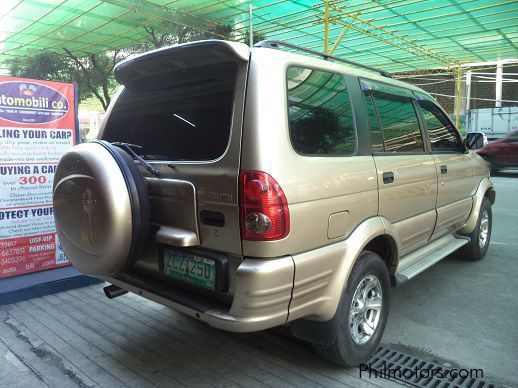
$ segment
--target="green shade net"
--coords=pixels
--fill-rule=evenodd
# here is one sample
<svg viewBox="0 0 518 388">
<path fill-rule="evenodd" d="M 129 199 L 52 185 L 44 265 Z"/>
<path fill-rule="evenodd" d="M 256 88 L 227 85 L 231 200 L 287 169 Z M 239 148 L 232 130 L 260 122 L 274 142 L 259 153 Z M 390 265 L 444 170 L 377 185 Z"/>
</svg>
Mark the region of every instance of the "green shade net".
<svg viewBox="0 0 518 388">
<path fill-rule="evenodd" d="M 253 30 L 270 39 L 281 40 L 319 50 L 324 50 L 324 2 L 299 0 L 241 1 L 135 0 L 0 0 L 0 62 L 38 50 L 50 50 L 62 53 L 64 46 L 79 57 L 92 53 L 126 48 L 149 39 L 145 27 L 161 28 L 165 21 L 202 28 L 218 24 L 231 26 L 235 40 L 243 40 L 249 28 L 249 3 L 253 6 Z M 518 57 L 518 2 L 514 0 L 495 1 L 491 0 L 376 0 L 329 1 L 329 51 L 345 28 L 345 35 L 334 51 L 335 55 L 393 72 L 402 72 Z"/>
</svg>

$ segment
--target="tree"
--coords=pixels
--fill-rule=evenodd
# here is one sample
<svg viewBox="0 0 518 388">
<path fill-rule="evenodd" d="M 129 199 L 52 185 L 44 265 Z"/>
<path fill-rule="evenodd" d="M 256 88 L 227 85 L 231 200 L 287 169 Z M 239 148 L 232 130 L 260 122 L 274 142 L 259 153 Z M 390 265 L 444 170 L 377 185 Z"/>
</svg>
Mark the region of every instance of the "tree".
<svg viewBox="0 0 518 388">
<path fill-rule="evenodd" d="M 265 35 L 262 33 L 255 31 L 253 31 L 253 44 L 255 44 L 261 41 L 266 40 L 266 35 Z M 246 30 L 246 31 L 243 36 L 242 41 L 243 43 L 248 44 L 249 44 L 250 34 L 249 30 Z"/>
<path fill-rule="evenodd" d="M 65 82 L 72 82 L 73 80 L 70 73 L 68 61 L 65 56 L 61 56 L 53 52 L 43 51 L 38 53 L 24 57 L 17 57 L 6 62 L 6 64 L 9 69 L 12 76 L 18 77 L 60 81 Z"/>
<path fill-rule="evenodd" d="M 184 26 L 167 21 L 164 21 L 155 26 L 144 26 L 148 39 L 147 41 L 134 47 L 137 52 L 143 52 L 170 45 L 184 43 L 192 41 L 210 39 L 217 39 L 232 40 L 232 28 L 227 25 L 209 25 L 197 27 Z M 253 44 L 266 39 L 266 36 L 259 32 L 253 31 Z M 242 35 L 241 42 L 249 45 L 249 31 L 248 30 Z"/>
<path fill-rule="evenodd" d="M 76 66 L 71 68 L 79 87 L 79 82 L 81 82 L 82 88 L 87 90 L 83 92 L 91 96 L 95 96 L 101 103 L 105 111 L 111 102 L 111 92 L 116 84 L 113 74 L 113 70 L 119 59 L 118 56 L 120 52 L 119 50 L 108 53 L 91 54 L 83 58 L 78 58 L 68 50 L 64 50 Z"/>
<path fill-rule="evenodd" d="M 232 27 L 225 25 L 209 25 L 201 27 L 194 27 L 181 25 L 168 21 L 164 21 L 154 26 L 144 26 L 144 30 L 146 31 L 148 40 L 132 48 L 137 52 L 143 52 L 170 45 L 185 43 L 192 41 L 210 39 L 222 39 L 231 40 Z"/>
<path fill-rule="evenodd" d="M 119 51 L 109 53 L 93 54 L 82 58 L 78 58 L 68 50 L 65 49 L 65 54 L 61 55 L 57 53 L 48 51 L 44 51 L 29 55 L 26 57 L 20 57 L 7 61 L 6 65 L 9 69 L 11 75 L 16 77 L 40 79 L 52 81 L 65 82 L 77 82 L 78 85 L 79 99 L 82 100 L 95 96 L 106 110 L 111 100 L 110 93 L 113 89 L 116 83 L 113 77 L 113 69 L 119 58 Z"/>
</svg>

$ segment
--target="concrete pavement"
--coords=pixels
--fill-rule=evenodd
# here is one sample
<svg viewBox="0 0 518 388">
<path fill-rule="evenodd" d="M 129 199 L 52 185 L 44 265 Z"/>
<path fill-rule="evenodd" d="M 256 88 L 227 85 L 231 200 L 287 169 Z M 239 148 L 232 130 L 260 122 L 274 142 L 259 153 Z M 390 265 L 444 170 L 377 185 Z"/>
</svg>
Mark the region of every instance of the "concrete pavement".
<svg viewBox="0 0 518 388">
<path fill-rule="evenodd" d="M 359 369 L 344 369 L 319 359 L 308 344 L 275 330 L 249 334 L 237 334 L 220 331 L 193 320 L 165 307 L 131 294 L 111 300 L 104 297 L 101 284 L 7 305 L 0 307 L 0 338 L 15 356 L 26 368 L 19 371 L 0 358 L 0 368 L 7 377 L 6 381 L 18 382 L 20 387 L 56 387 L 69 386 L 92 387 L 175 387 L 180 386 L 227 387 L 356 387 L 399 386 L 393 382 L 359 379 Z"/>
<path fill-rule="evenodd" d="M 398 288 L 392 289 L 391 309 L 387 326 L 382 342 L 395 347 L 400 347 L 423 358 L 435 359 L 469 368 L 482 368 L 486 376 L 497 382 L 505 383 L 511 386 L 518 386 L 518 178 L 518 171 L 507 171 L 491 178 L 496 188 L 496 202 L 493 208 L 493 227 L 491 243 L 486 257 L 478 262 L 466 262 L 453 254 Z"/>
<path fill-rule="evenodd" d="M 101 284 L 0 306 L 0 387 L 146 387 L 151 386 L 278 387 L 355 387 L 398 386 L 387 380 L 359 378 L 359 369 L 343 369 L 322 360 L 313 353 L 311 346 L 274 330 L 250 334 L 234 334 L 220 331 L 188 318 L 165 307 L 131 294 L 112 300 L 105 298 Z M 382 344 L 403 350 L 422 359 L 435 361 L 445 365 L 484 369 L 484 378 L 499 384 L 518 385 L 518 288 L 515 283 L 518 276 L 518 210 L 516 204 L 518 193 L 518 171 L 493 178 L 497 191 L 497 201 L 493 209 L 494 218 L 492 242 L 487 257 L 476 263 L 465 262 L 452 255 L 392 292 L 391 311 Z"/>
</svg>

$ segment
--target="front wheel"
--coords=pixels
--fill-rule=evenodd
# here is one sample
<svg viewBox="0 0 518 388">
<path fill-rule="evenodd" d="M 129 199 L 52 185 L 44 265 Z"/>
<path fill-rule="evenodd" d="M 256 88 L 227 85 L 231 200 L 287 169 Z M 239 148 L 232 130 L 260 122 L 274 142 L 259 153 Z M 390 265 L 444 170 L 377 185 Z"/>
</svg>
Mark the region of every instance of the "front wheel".
<svg viewBox="0 0 518 388">
<path fill-rule="evenodd" d="M 329 345 L 314 344 L 314 348 L 318 354 L 332 362 L 348 367 L 356 366 L 367 361 L 376 351 L 384 331 L 388 315 L 389 305 L 389 277 L 386 265 L 381 257 L 372 252 L 364 251 L 359 257 L 352 270 L 345 288 L 342 293 L 339 305 L 333 319 L 337 320 L 338 330 L 333 342 Z"/>
<path fill-rule="evenodd" d="M 486 255 L 489 245 L 491 236 L 492 224 L 492 212 L 491 203 L 488 198 L 484 197 L 482 201 L 476 226 L 473 232 L 469 236 L 472 240 L 462 248 L 462 255 L 466 260 L 473 261 L 479 261 Z"/>
</svg>

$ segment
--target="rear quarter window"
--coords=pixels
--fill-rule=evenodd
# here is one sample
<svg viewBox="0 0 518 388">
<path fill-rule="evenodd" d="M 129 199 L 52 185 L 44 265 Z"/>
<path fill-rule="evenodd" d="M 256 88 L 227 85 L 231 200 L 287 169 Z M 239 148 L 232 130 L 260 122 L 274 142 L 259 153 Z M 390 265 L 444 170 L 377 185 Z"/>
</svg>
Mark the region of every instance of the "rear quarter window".
<svg viewBox="0 0 518 388">
<path fill-rule="evenodd" d="M 354 154 L 356 150 L 356 131 L 354 125 L 352 108 L 349 94 L 344 77 L 338 74 L 299 67 L 290 67 L 287 72 L 288 116 L 290 138 L 295 151 L 303 155 L 326 156 L 345 156 Z"/>
</svg>

